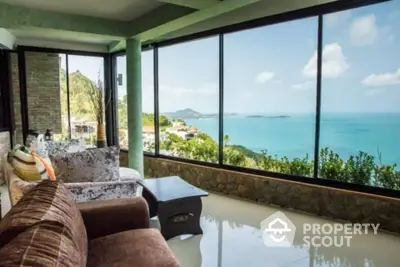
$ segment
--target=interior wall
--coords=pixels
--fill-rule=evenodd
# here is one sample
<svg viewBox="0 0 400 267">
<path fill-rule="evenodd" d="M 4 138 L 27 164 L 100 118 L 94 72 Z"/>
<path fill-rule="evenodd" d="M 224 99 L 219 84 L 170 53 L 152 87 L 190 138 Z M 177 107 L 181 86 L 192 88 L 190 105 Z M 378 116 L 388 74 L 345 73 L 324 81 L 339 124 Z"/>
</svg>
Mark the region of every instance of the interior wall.
<svg viewBox="0 0 400 267">
<path fill-rule="evenodd" d="M 16 144 L 22 144 L 23 142 L 22 122 L 21 115 L 20 89 L 19 82 L 18 59 L 18 55 L 15 53 L 11 53 L 11 84 L 13 92 L 13 96 L 14 118 L 15 126 L 14 139 Z"/>
<path fill-rule="evenodd" d="M 61 133 L 61 125 L 62 121 L 61 116 L 60 76 L 59 70 L 60 68 L 59 54 L 51 53 L 25 52 L 26 64 L 26 79 L 28 103 L 28 110 L 29 128 L 38 130 L 41 132 L 45 132 L 47 128 L 51 128 L 54 133 Z M 18 55 L 15 53 L 11 53 L 11 71 L 12 87 L 14 99 L 15 140 L 18 145 L 23 143 L 22 127 L 20 93 L 19 75 L 18 66 Z"/>
<path fill-rule="evenodd" d="M 53 133 L 61 133 L 61 107 L 60 84 L 60 62 L 58 54 L 54 53 L 30 52 L 25 52 L 26 66 L 26 70 L 28 106 L 28 112 L 29 128 L 37 130 L 44 133 L 49 128 L 53 130 Z"/>
</svg>

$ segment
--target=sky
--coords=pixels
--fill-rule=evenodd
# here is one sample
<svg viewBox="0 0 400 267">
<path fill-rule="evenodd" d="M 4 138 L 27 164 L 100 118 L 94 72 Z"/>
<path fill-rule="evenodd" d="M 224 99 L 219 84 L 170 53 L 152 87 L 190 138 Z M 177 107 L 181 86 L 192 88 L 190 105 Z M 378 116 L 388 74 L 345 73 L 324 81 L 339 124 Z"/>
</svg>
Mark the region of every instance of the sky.
<svg viewBox="0 0 400 267">
<path fill-rule="evenodd" d="M 315 113 L 316 93 L 317 43 L 317 16 L 224 35 L 224 111 L 229 112 L 253 114 L 276 113 L 282 114 L 303 113 Z M 331 14 L 324 16 L 323 39 L 322 96 L 321 100 L 323 112 L 400 112 L 400 26 L 400 0 L 393 1 Z M 218 113 L 218 103 L 219 65 L 218 58 L 218 36 L 159 48 L 159 63 L 160 113 L 187 108 L 191 108 L 202 113 Z M 142 52 L 142 64 L 143 112 L 154 112 L 153 71 L 153 51 Z M 117 59 L 117 72 L 123 74 L 124 84 L 118 87 L 119 96 L 126 94 L 126 60 L 124 56 Z M 93 76 L 95 68 L 91 68 L 86 64 L 81 67 Z"/>
</svg>

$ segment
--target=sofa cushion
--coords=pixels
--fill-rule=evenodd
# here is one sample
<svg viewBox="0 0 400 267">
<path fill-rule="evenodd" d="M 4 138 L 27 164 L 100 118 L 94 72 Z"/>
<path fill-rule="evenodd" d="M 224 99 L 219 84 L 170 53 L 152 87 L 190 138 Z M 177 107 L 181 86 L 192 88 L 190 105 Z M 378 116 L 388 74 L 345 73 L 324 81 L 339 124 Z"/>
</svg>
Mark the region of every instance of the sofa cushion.
<svg viewBox="0 0 400 267">
<path fill-rule="evenodd" d="M 119 182 L 91 182 L 69 183 L 64 184 L 73 195 L 75 203 L 79 203 L 98 200 L 108 200 L 122 198 L 126 198 L 135 197 L 137 194 L 137 183 L 134 181 L 123 181 Z"/>
<path fill-rule="evenodd" d="M 86 144 L 84 139 L 70 139 L 72 140 L 60 141 L 45 141 L 45 144 L 48 155 L 53 155 L 70 153 L 74 153 L 84 151 L 86 150 Z"/>
<path fill-rule="evenodd" d="M 142 179 L 141 175 L 140 174 L 137 170 L 131 168 L 121 167 L 120 168 L 119 172 L 120 174 L 120 181 L 133 181 L 137 182 L 137 181 Z"/>
<path fill-rule="evenodd" d="M 12 151 L 8 155 L 10 163 L 11 163 L 17 175 L 22 179 L 32 181 L 44 179 L 48 179 L 48 175 L 44 163 L 43 165 L 43 161 L 45 162 L 49 165 L 51 165 L 50 161 L 44 159 L 42 160 L 37 156 L 32 155 L 30 150 L 29 150 L 24 146 L 16 145 Z"/>
<path fill-rule="evenodd" d="M 57 179 L 59 179 L 67 183 L 88 182 L 100 182 L 119 181 L 119 147 L 113 146 L 112 147 L 91 149 L 82 152 L 54 155 L 50 155 Z"/>
<path fill-rule="evenodd" d="M 118 233 L 94 239 L 89 242 L 89 252 L 87 264 L 88 267 L 131 266 L 162 267 L 179 267 L 179 264 L 160 232 L 156 229 L 138 229 Z"/>
<path fill-rule="evenodd" d="M 64 225 L 55 221 L 41 221 L 40 223 L 35 224 L 28 228 L 9 242 L 9 243 L 0 249 L 1 266 L 18 266 L 23 267 L 27 266 L 44 267 L 63 266 L 65 267 L 86 266 L 80 261 L 81 257 L 80 252 L 75 245 L 70 233 Z"/>
<path fill-rule="evenodd" d="M 81 214 L 73 202 L 71 194 L 61 182 L 57 182 L 45 180 L 28 191 L 6 215 L 0 222 L 0 249 L 7 245 L 15 238 L 35 225 L 39 225 L 44 222 L 52 222 L 57 223 L 63 226 L 64 230 L 63 234 L 70 236 L 73 241 L 74 249 L 80 252 L 79 262 L 83 265 L 86 261 L 87 249 L 87 238 L 86 231 Z"/>
</svg>

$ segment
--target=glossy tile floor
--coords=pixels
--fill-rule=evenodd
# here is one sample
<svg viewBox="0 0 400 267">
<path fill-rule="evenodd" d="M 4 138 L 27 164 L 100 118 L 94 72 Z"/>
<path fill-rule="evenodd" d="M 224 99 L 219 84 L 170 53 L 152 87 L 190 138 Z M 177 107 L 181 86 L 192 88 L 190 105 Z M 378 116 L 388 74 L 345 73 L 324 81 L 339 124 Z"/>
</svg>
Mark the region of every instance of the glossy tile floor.
<svg viewBox="0 0 400 267">
<path fill-rule="evenodd" d="M 260 228 L 260 222 L 277 211 L 283 211 L 295 225 L 297 230 L 302 229 L 304 223 L 333 223 L 333 221 L 324 220 L 319 218 L 275 208 L 213 194 L 203 200 L 203 215 L 201 219 L 201 224 L 204 234 L 196 236 L 181 236 L 169 240 L 168 244 L 184 267 L 278 267 L 326 266 L 333 267 L 391 267 L 400 266 L 400 237 L 381 232 L 374 236 L 373 232 L 366 235 L 353 236 L 350 242 L 350 247 L 318 247 L 308 248 L 304 245 L 302 234 L 298 235 L 296 230 L 294 246 L 283 248 L 271 248 L 264 245 Z"/>
<path fill-rule="evenodd" d="M 317 247 L 307 248 L 302 240 L 303 235 L 298 233 L 305 223 L 331 224 L 335 222 L 316 217 L 258 204 L 218 195 L 212 194 L 208 197 L 203 199 L 203 212 L 201 220 L 201 224 L 204 234 L 195 236 L 182 236 L 171 239 L 167 242 L 181 263 L 183 267 L 307 267 L 395 267 L 400 266 L 400 236 L 380 232 L 376 235 L 372 234 L 353 236 L 350 242 L 350 247 Z M 263 242 L 260 222 L 277 211 L 282 211 L 296 226 L 296 234 L 293 246 L 285 248 L 276 248 L 266 247 Z M 3 217 L 10 207 L 7 189 L 3 184 L 0 188 L 2 200 L 2 211 Z M 156 219 L 151 221 L 154 227 L 159 227 Z"/>
</svg>

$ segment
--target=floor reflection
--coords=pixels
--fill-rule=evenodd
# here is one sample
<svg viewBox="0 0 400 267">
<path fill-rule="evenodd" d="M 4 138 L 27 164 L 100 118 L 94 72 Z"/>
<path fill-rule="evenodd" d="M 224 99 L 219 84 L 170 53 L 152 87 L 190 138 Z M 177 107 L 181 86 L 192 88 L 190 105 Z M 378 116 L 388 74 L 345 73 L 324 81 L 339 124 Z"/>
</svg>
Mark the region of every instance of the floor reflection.
<svg viewBox="0 0 400 267">
<path fill-rule="evenodd" d="M 288 218 L 295 224 L 297 229 L 293 246 L 285 248 L 271 248 L 264 245 L 260 228 L 260 222 L 267 217 L 280 209 L 251 203 L 217 195 L 211 195 L 203 200 L 203 214 L 201 221 L 204 234 L 196 236 L 185 236 L 174 238 L 167 242 L 184 267 L 233 267 L 237 266 L 256 267 L 293 266 L 304 267 L 308 266 L 321 267 L 389 267 L 398 266 L 398 251 L 400 251 L 400 237 L 380 232 L 376 236 L 372 233 L 365 235 L 357 235 L 352 237 L 350 247 L 306 247 L 303 240 L 302 227 L 304 223 L 332 223 L 334 222 L 315 217 L 288 211 L 283 211 Z"/>
</svg>

